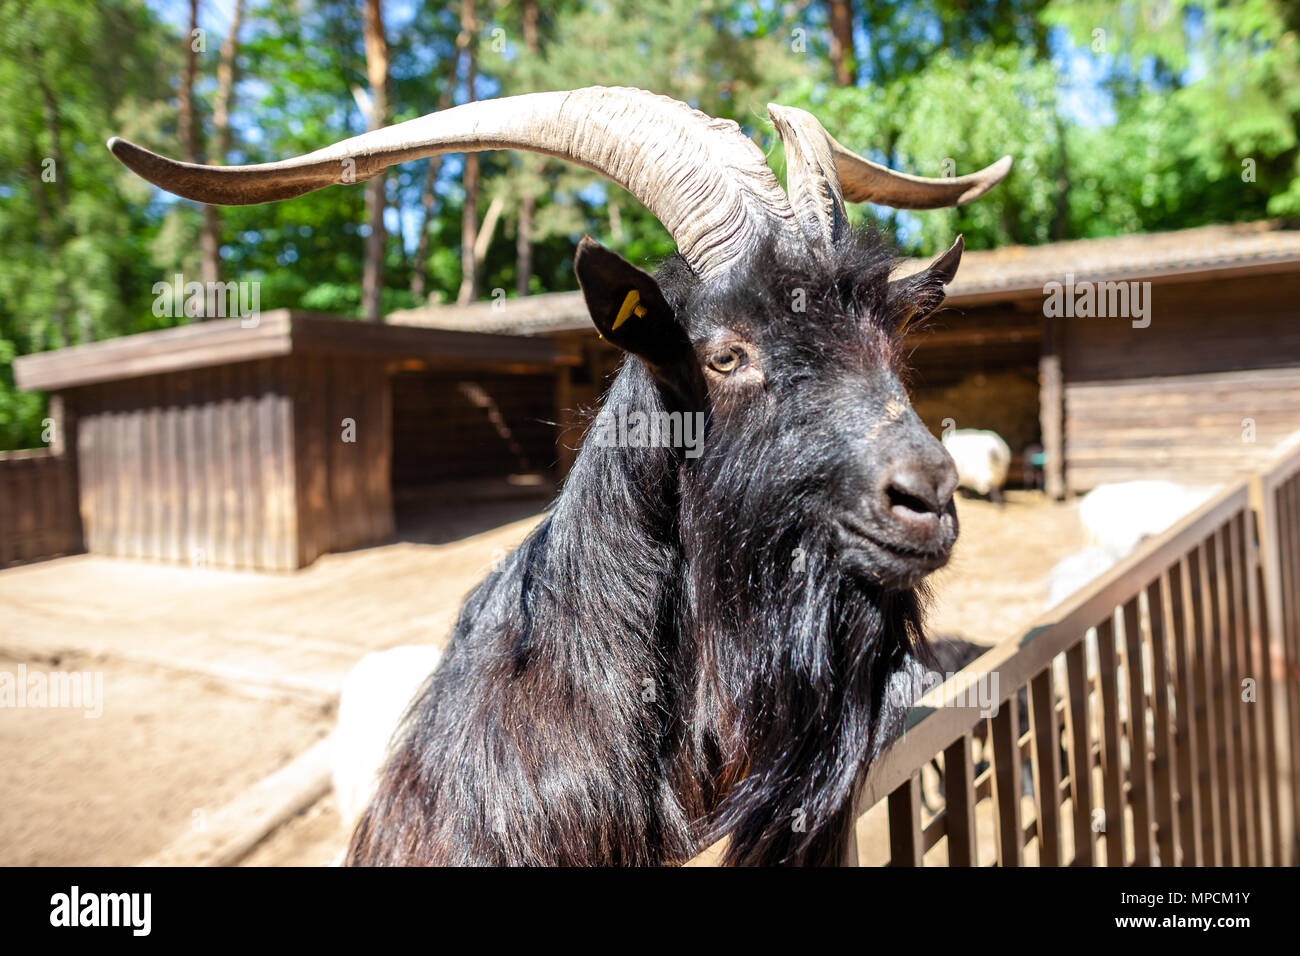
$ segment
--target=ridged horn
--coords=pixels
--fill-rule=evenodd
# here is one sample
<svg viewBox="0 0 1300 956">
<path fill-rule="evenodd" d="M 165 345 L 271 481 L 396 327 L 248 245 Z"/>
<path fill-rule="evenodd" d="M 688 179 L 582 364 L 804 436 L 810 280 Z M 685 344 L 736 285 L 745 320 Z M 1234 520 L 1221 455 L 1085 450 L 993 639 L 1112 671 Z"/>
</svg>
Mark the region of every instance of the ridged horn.
<svg viewBox="0 0 1300 956">
<path fill-rule="evenodd" d="M 594 87 L 579 90 L 536 93 L 471 103 L 356 136 L 302 156 L 273 163 L 228 167 L 189 164 L 168 159 L 116 137 L 107 143 L 114 156 L 143 178 L 184 198 L 219 205 L 255 204 L 290 198 L 331 185 L 365 181 L 391 165 L 440 153 L 519 149 L 558 157 L 600 173 L 632 193 L 663 223 L 694 270 L 704 278 L 723 273 L 773 230 L 795 232 L 794 214 L 762 152 L 732 121 L 715 119 L 676 100 L 635 89 Z"/>
<path fill-rule="evenodd" d="M 1007 176 L 1013 162 L 1008 155 L 978 172 L 959 177 L 927 178 L 904 174 L 862 158 L 836 141 L 813 115 L 801 109 L 768 104 L 769 114 L 785 146 L 789 197 L 799 226 L 811 242 L 834 242 L 845 224 L 844 202 L 870 202 L 901 209 L 931 209 L 965 204 L 981 196 Z"/>
</svg>

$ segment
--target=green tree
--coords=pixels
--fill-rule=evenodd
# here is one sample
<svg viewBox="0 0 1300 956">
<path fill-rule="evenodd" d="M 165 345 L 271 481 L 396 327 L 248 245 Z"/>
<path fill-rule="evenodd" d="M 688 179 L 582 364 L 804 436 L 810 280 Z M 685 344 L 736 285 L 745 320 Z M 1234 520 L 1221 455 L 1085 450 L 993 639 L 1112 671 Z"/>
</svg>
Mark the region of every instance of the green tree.
<svg viewBox="0 0 1300 956">
<path fill-rule="evenodd" d="M 12 358 L 18 355 L 155 327 L 163 321 L 153 317 L 151 247 L 160 227 L 147 185 L 131 180 L 103 146 L 114 131 L 160 143 L 178 152 L 168 79 L 178 75 L 183 48 L 179 34 L 163 25 L 142 5 L 113 0 L 90 5 L 73 0 L 0 1 L 0 231 L 5 256 L 0 257 L 0 448 L 39 446 L 43 398 L 14 392 Z"/>
<path fill-rule="evenodd" d="M 770 137 L 765 107 L 810 67 L 810 56 L 795 49 L 789 25 L 747 6 L 719 0 L 634 0 L 626 3 L 588 2 L 545 5 L 537 50 L 529 49 L 515 26 L 519 16 L 513 6 L 502 8 L 488 29 L 500 28 L 508 42 L 484 53 L 484 68 L 499 79 L 503 93 L 600 85 L 640 87 L 677 98 L 713 115 L 736 120 L 753 136 Z M 574 241 L 587 231 L 636 262 L 668 257 L 675 247 L 667 233 L 637 201 L 597 175 L 554 160 L 534 163 L 511 157 L 512 172 L 502 185 L 510 194 L 510 209 L 519 210 L 524 194 L 536 195 L 538 206 L 531 225 L 538 263 L 532 289 L 574 288 L 571 258 Z M 509 287 L 514 276 L 510 259 L 500 260 L 499 286 Z"/>
<path fill-rule="evenodd" d="M 1113 161 L 1091 171 L 1105 183 L 1119 208 L 1106 217 L 1116 228 L 1163 229 L 1209 222 L 1300 214 L 1300 150 L 1296 133 L 1300 120 L 1300 6 L 1278 0 L 1237 0 L 1231 3 L 1192 0 L 1055 0 L 1044 13 L 1046 22 L 1064 28 L 1077 43 L 1090 51 L 1104 70 L 1104 84 L 1114 103 L 1116 123 L 1088 137 L 1080 160 L 1103 157 Z"/>
</svg>

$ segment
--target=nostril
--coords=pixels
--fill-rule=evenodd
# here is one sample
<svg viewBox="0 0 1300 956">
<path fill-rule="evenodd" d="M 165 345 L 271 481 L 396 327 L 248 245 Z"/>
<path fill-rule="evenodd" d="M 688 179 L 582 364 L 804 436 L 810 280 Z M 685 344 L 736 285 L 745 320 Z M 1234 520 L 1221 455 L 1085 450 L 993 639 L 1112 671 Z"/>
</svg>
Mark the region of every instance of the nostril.
<svg viewBox="0 0 1300 956">
<path fill-rule="evenodd" d="M 903 490 L 892 483 L 887 490 L 888 503 L 891 508 L 900 508 L 920 514 L 936 513 L 937 509 L 933 508 L 922 498 Z"/>
<path fill-rule="evenodd" d="M 887 484 L 885 491 L 888 506 L 891 510 L 900 509 L 914 516 L 939 515 L 945 504 L 934 484 L 919 473 L 911 471 L 901 471 L 892 475 Z"/>
</svg>

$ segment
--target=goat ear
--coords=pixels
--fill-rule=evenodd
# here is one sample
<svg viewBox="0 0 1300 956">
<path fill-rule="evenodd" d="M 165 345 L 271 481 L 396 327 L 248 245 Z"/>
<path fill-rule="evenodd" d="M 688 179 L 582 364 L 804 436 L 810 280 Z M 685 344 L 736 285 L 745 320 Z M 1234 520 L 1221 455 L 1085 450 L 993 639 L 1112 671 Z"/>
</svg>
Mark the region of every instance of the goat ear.
<svg viewBox="0 0 1300 956">
<path fill-rule="evenodd" d="M 959 235 L 950 248 L 940 256 L 927 268 L 917 274 L 889 283 L 889 300 L 896 331 L 901 332 L 912 322 L 922 320 L 937 310 L 944 302 L 946 295 L 944 287 L 955 278 L 964 248 L 963 236 Z"/>
<path fill-rule="evenodd" d="M 692 352 L 689 340 L 663 295 L 655 279 L 588 236 L 583 236 L 575 256 L 575 269 L 591 318 L 601 336 L 622 350 L 639 356 L 661 375 Z"/>
</svg>

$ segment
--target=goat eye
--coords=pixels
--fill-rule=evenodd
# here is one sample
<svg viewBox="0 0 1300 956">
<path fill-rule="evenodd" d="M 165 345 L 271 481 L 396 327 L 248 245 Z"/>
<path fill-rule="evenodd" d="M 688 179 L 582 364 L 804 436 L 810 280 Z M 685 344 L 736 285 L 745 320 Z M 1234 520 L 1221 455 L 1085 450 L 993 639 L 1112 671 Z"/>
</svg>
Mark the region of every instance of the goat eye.
<svg viewBox="0 0 1300 956">
<path fill-rule="evenodd" d="M 724 374 L 730 373 L 745 363 L 745 352 L 737 346 L 729 346 L 712 354 L 708 360 L 708 364 L 714 371 Z"/>
</svg>

